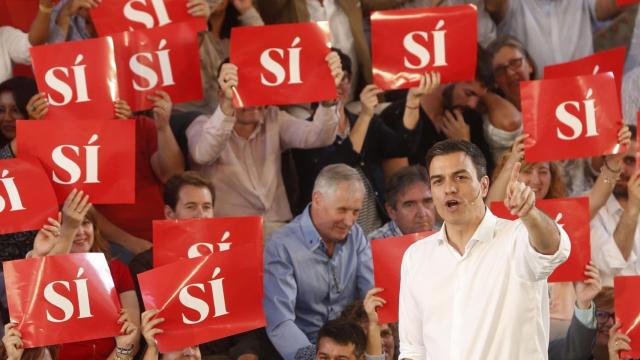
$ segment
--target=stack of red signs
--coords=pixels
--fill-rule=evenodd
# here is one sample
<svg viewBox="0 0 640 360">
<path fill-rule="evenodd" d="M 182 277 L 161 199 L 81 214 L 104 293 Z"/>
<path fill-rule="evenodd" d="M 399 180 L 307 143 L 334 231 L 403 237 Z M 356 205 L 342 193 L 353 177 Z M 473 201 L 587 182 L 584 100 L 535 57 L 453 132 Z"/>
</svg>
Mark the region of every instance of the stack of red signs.
<svg viewBox="0 0 640 360">
<path fill-rule="evenodd" d="M 16 322 L 25 348 L 36 347 L 118 336 L 121 325 L 116 322 L 120 315 L 121 306 L 106 259 L 102 253 L 79 253 L 11 261 L 3 263 L 9 311 L 12 322 Z"/>
<path fill-rule="evenodd" d="M 589 264 L 591 257 L 589 215 L 589 199 L 586 197 L 579 198 L 545 199 L 536 201 L 536 207 L 543 211 L 561 227 L 565 230 L 571 241 L 571 252 L 569 257 L 564 263 L 557 267 L 553 273 L 548 277 L 548 282 L 566 282 L 583 281 L 588 279 L 585 274 L 587 264 Z M 517 220 L 501 202 L 493 202 L 491 205 L 491 210 L 497 217 L 513 220 Z"/>
<path fill-rule="evenodd" d="M 474 80 L 477 60 L 477 12 L 474 5 L 462 5 L 424 8 L 381 11 L 373 12 L 371 16 L 372 38 L 372 59 L 374 83 L 381 89 L 396 89 L 409 88 L 418 85 L 422 74 L 429 71 L 440 71 L 442 82 Z"/>
<path fill-rule="evenodd" d="M 616 322 L 620 323 L 621 327 L 619 331 L 627 335 L 632 341 L 628 344 L 632 347 L 630 351 L 622 351 L 619 358 L 627 359 L 640 357 L 640 327 L 639 321 L 640 317 L 640 301 L 637 300 L 640 298 L 640 276 L 616 276 L 614 279 L 614 295 Z"/>
<path fill-rule="evenodd" d="M 199 219 L 154 221 L 154 269 L 138 275 L 141 292 L 146 309 L 160 309 L 159 315 L 166 320 L 157 327 L 164 331 L 156 337 L 160 352 L 172 351 L 265 326 L 265 318 L 262 306 L 263 287 L 262 242 L 262 217 L 252 217 Z"/>
<path fill-rule="evenodd" d="M 373 240 L 371 243 L 374 271 L 374 278 L 375 286 L 383 289 L 379 296 L 386 300 L 386 304 L 377 310 L 380 324 L 398 322 L 400 280 L 402 259 L 405 252 L 413 243 L 434 233 L 434 231 L 426 232 L 406 235 L 404 236 Z"/>
</svg>

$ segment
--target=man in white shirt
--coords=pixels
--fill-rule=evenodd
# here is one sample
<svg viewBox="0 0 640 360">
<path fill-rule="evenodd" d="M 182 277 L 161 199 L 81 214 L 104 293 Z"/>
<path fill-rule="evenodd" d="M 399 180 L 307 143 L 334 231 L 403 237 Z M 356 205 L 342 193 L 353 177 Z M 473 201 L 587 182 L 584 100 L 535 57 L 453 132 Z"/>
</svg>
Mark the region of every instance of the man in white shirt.
<svg viewBox="0 0 640 360">
<path fill-rule="evenodd" d="M 640 214 L 640 173 L 636 169 L 636 141 L 632 141 L 621 163 L 621 169 L 612 169 L 620 171 L 619 180 L 609 179 L 616 182 L 612 195 L 590 223 L 591 233 L 591 251 L 595 265 L 601 270 L 603 286 L 613 286 L 613 277 L 619 275 L 640 275 L 640 262 L 637 257 L 640 252 L 640 230 L 637 225 Z M 632 139 L 636 139 L 636 127 L 631 125 L 629 127 L 632 133 Z"/>
<path fill-rule="evenodd" d="M 541 211 L 535 207 L 535 196 L 533 190 L 518 180 L 519 164 L 515 168 L 509 183 L 505 206 L 520 220 L 512 221 L 495 217 L 483 202 L 489 188 L 489 179 L 486 175 L 486 161 L 478 148 L 469 142 L 458 140 L 445 140 L 434 145 L 428 153 L 426 159 L 434 205 L 445 223 L 439 232 L 412 245 L 404 255 L 401 276 L 399 321 L 400 327 L 400 359 L 547 359 L 549 320 L 547 278 L 570 254 L 570 242 L 566 233 Z"/>
</svg>

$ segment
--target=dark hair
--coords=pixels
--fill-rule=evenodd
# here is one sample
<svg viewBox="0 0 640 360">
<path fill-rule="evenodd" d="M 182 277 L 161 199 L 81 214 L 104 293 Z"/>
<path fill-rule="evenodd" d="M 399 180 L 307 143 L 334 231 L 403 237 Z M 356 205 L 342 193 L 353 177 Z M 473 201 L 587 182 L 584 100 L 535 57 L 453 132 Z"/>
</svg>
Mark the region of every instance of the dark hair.
<svg viewBox="0 0 640 360">
<path fill-rule="evenodd" d="M 349 56 L 339 49 L 332 46 L 331 50 L 337 53 L 341 61 L 341 63 L 342 71 L 351 75 L 352 67 L 352 60 Z"/>
<path fill-rule="evenodd" d="M 59 349 L 58 345 L 50 345 L 52 346 L 29 348 L 24 350 L 23 354 L 21 358 L 23 360 L 39 360 L 43 358 L 45 351 L 45 349 L 48 350 L 50 355 L 53 360 L 57 360 L 58 356 Z M 0 359 L 4 360 L 8 358 L 8 355 L 4 344 L 0 344 Z"/>
<path fill-rule="evenodd" d="M 503 35 L 499 36 L 487 46 L 486 51 L 488 54 L 489 63 L 491 64 L 493 57 L 503 48 L 508 46 L 517 50 L 522 53 L 528 62 L 531 67 L 532 71 L 530 80 L 534 80 L 537 72 L 537 67 L 531 56 L 522 42 L 518 39 L 510 35 Z"/>
<path fill-rule="evenodd" d="M 632 124 L 629 124 L 627 125 L 631 134 L 631 140 L 635 141 L 637 138 L 637 126 Z"/>
<path fill-rule="evenodd" d="M 365 352 L 367 339 L 363 329 L 359 325 L 352 321 L 336 319 L 327 322 L 319 331 L 317 339 L 317 353 L 320 349 L 319 347 L 321 338 L 329 338 L 341 345 L 345 345 L 354 344 L 354 354 L 356 358 L 360 358 Z"/>
<path fill-rule="evenodd" d="M 392 175 L 385 184 L 385 191 L 386 203 L 396 210 L 397 200 L 398 202 L 398 196 L 406 191 L 411 186 L 415 183 L 421 182 L 429 186 L 429 178 L 426 170 L 423 166 L 417 165 L 405 167 L 393 173 Z"/>
<path fill-rule="evenodd" d="M 489 54 L 485 49 L 478 45 L 477 48 L 476 78 L 476 80 L 489 89 L 495 83 L 495 79 L 492 66 L 492 58 Z"/>
<path fill-rule="evenodd" d="M 426 163 L 427 173 L 429 173 L 430 164 L 435 157 L 451 154 L 451 153 L 462 152 L 470 157 L 476 169 L 478 180 L 487 175 L 487 162 L 481 150 L 474 144 L 465 140 L 451 139 L 446 139 L 448 140 L 439 141 L 428 150 L 426 157 Z"/>
<path fill-rule="evenodd" d="M 38 90 L 37 89 L 36 82 L 31 78 L 19 76 L 11 78 L 1 83 L 0 84 L 0 93 L 8 91 L 12 93 L 14 97 L 16 105 L 18 109 L 26 119 L 28 115 L 27 104 L 32 97 L 37 94 Z"/>
<path fill-rule="evenodd" d="M 207 188 L 210 192 L 212 197 L 212 201 L 215 201 L 215 191 L 213 185 L 202 177 L 197 173 L 193 171 L 188 171 L 175 175 L 170 178 L 165 185 L 164 192 L 164 203 L 174 210 L 178 202 L 179 192 L 183 186 L 188 185 L 198 187 Z"/>
</svg>

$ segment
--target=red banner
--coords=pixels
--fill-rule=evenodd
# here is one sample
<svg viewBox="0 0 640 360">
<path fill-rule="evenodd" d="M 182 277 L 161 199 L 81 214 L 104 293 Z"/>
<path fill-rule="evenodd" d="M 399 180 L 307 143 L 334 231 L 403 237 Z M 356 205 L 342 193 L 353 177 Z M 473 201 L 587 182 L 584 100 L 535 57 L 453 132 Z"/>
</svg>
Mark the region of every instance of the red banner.
<svg viewBox="0 0 640 360">
<path fill-rule="evenodd" d="M 119 335 L 120 326 L 117 322 L 121 306 L 106 259 L 102 253 L 80 253 L 76 254 L 51 256 L 4 262 L 3 265 L 8 304 L 11 321 L 17 322 L 25 348 L 29 348 L 110 337 Z"/>
<path fill-rule="evenodd" d="M 616 4 L 619 6 L 622 6 L 634 4 L 639 2 L 639 0 L 616 0 Z"/>
<path fill-rule="evenodd" d="M 536 201 L 536 207 L 543 211 L 561 227 L 565 230 L 571 241 L 571 252 L 569 258 L 559 266 L 555 270 L 548 278 L 548 282 L 570 282 L 587 280 L 588 278 L 584 273 L 587 265 L 591 258 L 590 237 L 589 200 L 586 196 L 577 198 L 545 199 Z M 493 202 L 491 205 L 491 210 L 497 217 L 513 220 L 517 220 L 516 216 L 511 215 L 502 202 Z"/>
<path fill-rule="evenodd" d="M 230 56 L 231 62 L 238 67 L 238 84 L 235 102 L 237 107 L 247 107 L 265 105 L 297 104 L 337 99 L 337 93 L 335 83 L 325 58 L 330 51 L 329 26 L 326 22 L 259 26 L 232 27 Z"/>
<path fill-rule="evenodd" d="M 555 79 L 576 76 L 601 74 L 603 73 L 612 72 L 616 82 L 616 88 L 619 100 L 621 97 L 621 89 L 624 65 L 626 57 L 626 49 L 623 47 L 602 51 L 580 59 L 564 63 L 548 66 L 544 68 L 544 79 Z"/>
<path fill-rule="evenodd" d="M 111 204 L 134 203 L 135 196 L 135 122 L 131 120 L 113 120 L 82 122 L 74 122 L 55 120 L 42 121 L 28 120 L 17 120 L 18 141 L 17 148 L 19 155 L 33 155 L 41 161 L 57 195 L 58 202 L 62 204 L 73 188 L 77 188 L 86 192 L 93 204 Z"/>
<path fill-rule="evenodd" d="M 186 260 L 156 268 L 138 275 L 139 282 L 145 309 L 160 309 L 158 316 L 166 320 L 156 327 L 164 332 L 156 336 L 159 351 L 164 353 L 241 333 L 265 326 L 265 319 L 262 305 L 263 285 L 262 253 L 254 252 L 225 251 Z"/>
<path fill-rule="evenodd" d="M 530 162 L 538 162 L 591 157 L 609 154 L 624 150 L 617 144 L 617 134 L 622 126 L 622 118 L 619 104 L 615 89 L 615 82 L 611 73 L 567 78 L 520 82 L 522 112 L 524 132 L 530 134 L 531 147 L 525 147 L 525 161 Z"/>
<path fill-rule="evenodd" d="M 118 93 L 115 61 L 112 50 L 113 44 L 110 38 L 97 38 L 80 41 L 65 42 L 58 44 L 38 46 L 31 49 L 31 53 L 35 79 L 39 90 L 47 94 L 49 110 L 45 118 L 52 118 L 74 120 L 99 120 L 112 119 L 114 115 L 113 102 L 118 99 Z"/>
<path fill-rule="evenodd" d="M 38 0 L 0 0 L 0 23 L 2 26 L 7 25 L 17 28 L 25 32 L 29 32 L 30 27 L 35 15 L 38 11 Z"/>
<path fill-rule="evenodd" d="M 155 90 L 164 90 L 170 95 L 173 103 L 202 99 L 199 46 L 195 19 L 190 22 L 176 23 L 158 28 L 128 32 L 113 35 L 113 39 L 118 71 L 118 84 L 121 98 L 127 102 L 133 111 L 138 111 L 152 108 L 152 102 L 147 99 L 148 95 L 155 94 Z"/>
<path fill-rule="evenodd" d="M 197 219 L 175 220 L 153 220 L 154 267 L 156 267 L 191 258 L 208 255 L 214 253 L 232 250 L 244 253 L 254 251 L 263 252 L 263 238 L 262 217 L 253 216 L 251 217 Z"/>
<path fill-rule="evenodd" d="M 155 28 L 174 23 L 193 20 L 195 18 L 188 13 L 187 0 L 111 0 L 107 1 L 102 1 L 97 7 L 90 10 L 91 18 L 99 35 L 104 36 L 126 31 Z M 204 18 L 199 19 L 201 30 L 206 30 L 206 23 Z"/>
<path fill-rule="evenodd" d="M 631 340 L 629 344 L 632 350 L 630 351 L 622 351 L 620 357 L 624 359 L 634 358 L 640 358 L 640 328 L 638 319 L 640 319 L 640 301 L 637 300 L 640 298 L 640 276 L 616 276 L 614 279 L 614 297 L 616 321 L 622 324 L 620 331 L 628 336 Z"/>
<path fill-rule="evenodd" d="M 0 160 L 0 234 L 31 230 L 37 230 L 46 223 L 48 217 L 55 218 L 58 211 L 58 205 L 55 193 L 39 161 L 35 158 L 27 156 L 21 156 L 20 158 L 14 159 Z"/>
<path fill-rule="evenodd" d="M 374 278 L 375 286 L 385 290 L 378 295 L 386 300 L 386 304 L 378 309 L 379 324 L 398 322 L 400 279 L 401 277 L 401 266 L 403 255 L 410 245 L 417 241 L 435 233 L 434 230 L 425 232 L 390 238 L 372 240 L 371 243 L 374 271 Z"/>
<path fill-rule="evenodd" d="M 382 89 L 400 89 L 418 86 L 421 75 L 428 71 L 440 71 L 442 82 L 474 80 L 475 76 L 477 56 L 477 13 L 474 5 L 455 6 L 379 11 L 371 13 L 372 59 L 374 83 Z"/>
</svg>

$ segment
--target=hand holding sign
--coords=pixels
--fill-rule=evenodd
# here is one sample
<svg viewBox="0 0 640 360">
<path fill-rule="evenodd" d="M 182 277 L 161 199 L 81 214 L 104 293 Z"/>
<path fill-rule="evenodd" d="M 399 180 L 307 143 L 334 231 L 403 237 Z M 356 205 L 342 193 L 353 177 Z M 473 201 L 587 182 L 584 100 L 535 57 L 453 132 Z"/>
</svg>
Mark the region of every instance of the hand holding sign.
<svg viewBox="0 0 640 360">
<path fill-rule="evenodd" d="M 120 331 L 120 335 L 115 337 L 117 348 L 132 349 L 138 341 L 137 336 L 139 333 L 139 329 L 135 324 L 131 316 L 127 310 L 123 308 L 120 311 L 120 317 L 117 322 L 118 324 L 122 324 Z"/>
<path fill-rule="evenodd" d="M 598 269 L 594 265 L 593 260 L 586 266 L 584 274 L 588 276 L 588 280 L 573 282 L 577 298 L 576 300 L 578 307 L 582 309 L 589 309 L 592 301 L 600 291 L 602 289 L 602 285 Z"/>
<path fill-rule="evenodd" d="M 430 72 L 426 72 L 420 77 L 420 81 L 417 87 L 413 87 L 409 89 L 407 96 L 407 106 L 415 107 L 419 106 L 419 102 L 422 97 L 423 96 L 431 93 L 440 86 L 441 76 L 440 72 L 436 71 L 432 71 Z"/>
<path fill-rule="evenodd" d="M 222 65 L 218 79 L 219 86 L 224 96 L 220 104 L 221 110 L 228 116 L 232 116 L 235 107 L 243 107 L 238 103 L 234 104 L 233 101 L 234 97 L 233 95 L 238 83 L 238 68 L 235 64 L 227 63 Z"/>
<path fill-rule="evenodd" d="M 335 83 L 336 87 L 340 84 L 344 75 L 341 62 L 339 55 L 335 51 L 331 51 L 325 58 L 329 67 L 330 71 Z"/>
<path fill-rule="evenodd" d="M 610 328 L 609 333 L 608 349 L 609 353 L 609 360 L 620 360 L 619 352 L 624 351 L 631 351 L 631 346 L 628 344 L 632 341 L 628 336 L 621 332 L 620 330 L 622 326 L 618 321 Z"/>
<path fill-rule="evenodd" d="M 631 142 L 631 132 L 628 126 L 625 125 L 619 130 L 618 135 L 618 144 L 620 145 L 617 150 L 614 154 L 608 155 L 605 158 L 606 163 L 608 168 L 619 169 L 621 168 L 621 164 L 624 157 L 627 149 Z"/>
<path fill-rule="evenodd" d="M 504 202 L 505 205 L 512 215 L 516 215 L 520 218 L 525 217 L 533 208 L 535 204 L 535 192 L 528 186 L 518 180 L 521 166 L 521 163 L 517 162 L 514 166 L 511 173 L 511 177 L 507 187 L 507 193 Z"/>
<path fill-rule="evenodd" d="M 204 0 L 188 0 L 187 5 L 188 10 L 187 11 L 191 16 L 196 17 L 202 17 L 208 19 L 210 15 L 211 11 L 209 4 Z"/>
<path fill-rule="evenodd" d="M 370 118 L 373 116 L 375 107 L 378 105 L 378 95 L 383 92 L 374 85 L 370 84 L 363 89 L 360 95 L 361 109 L 360 114 L 366 117 Z"/>
<path fill-rule="evenodd" d="M 22 355 L 24 352 L 24 346 L 22 340 L 22 335 L 17 329 L 18 324 L 11 322 L 5 325 L 4 330 L 4 334 L 2 341 L 8 359 L 22 359 Z"/>
<path fill-rule="evenodd" d="M 31 256 L 34 257 L 39 257 L 44 256 L 50 253 L 59 239 L 61 232 L 61 213 L 58 214 L 58 219 L 48 218 L 48 224 L 43 225 L 37 234 L 34 240 L 33 251 L 32 249 Z"/>
<path fill-rule="evenodd" d="M 48 101 L 45 93 L 41 92 L 33 96 L 28 102 L 26 107 L 30 119 L 34 119 L 38 120 L 43 118 L 47 114 L 48 110 Z"/>
<path fill-rule="evenodd" d="M 171 114 L 172 104 L 171 98 L 169 94 L 161 90 L 157 90 L 155 95 L 149 95 L 148 99 L 153 102 L 153 115 L 155 122 L 157 130 L 169 129 L 169 122 Z"/>
<path fill-rule="evenodd" d="M 133 115 L 133 114 L 130 107 L 126 101 L 122 100 L 119 99 L 114 102 L 114 108 L 115 118 L 118 119 L 131 119 Z"/>
<path fill-rule="evenodd" d="M 631 176 L 628 181 L 627 185 L 629 206 L 631 206 L 637 209 L 640 208 L 640 171 L 635 171 Z"/>
<path fill-rule="evenodd" d="M 158 353 L 156 340 L 155 335 L 160 334 L 164 331 L 155 327 L 166 320 L 160 317 L 155 319 L 155 316 L 161 311 L 156 309 L 148 310 L 142 313 L 141 318 L 141 333 L 144 338 L 146 343 L 149 350 L 153 352 Z"/>
</svg>

